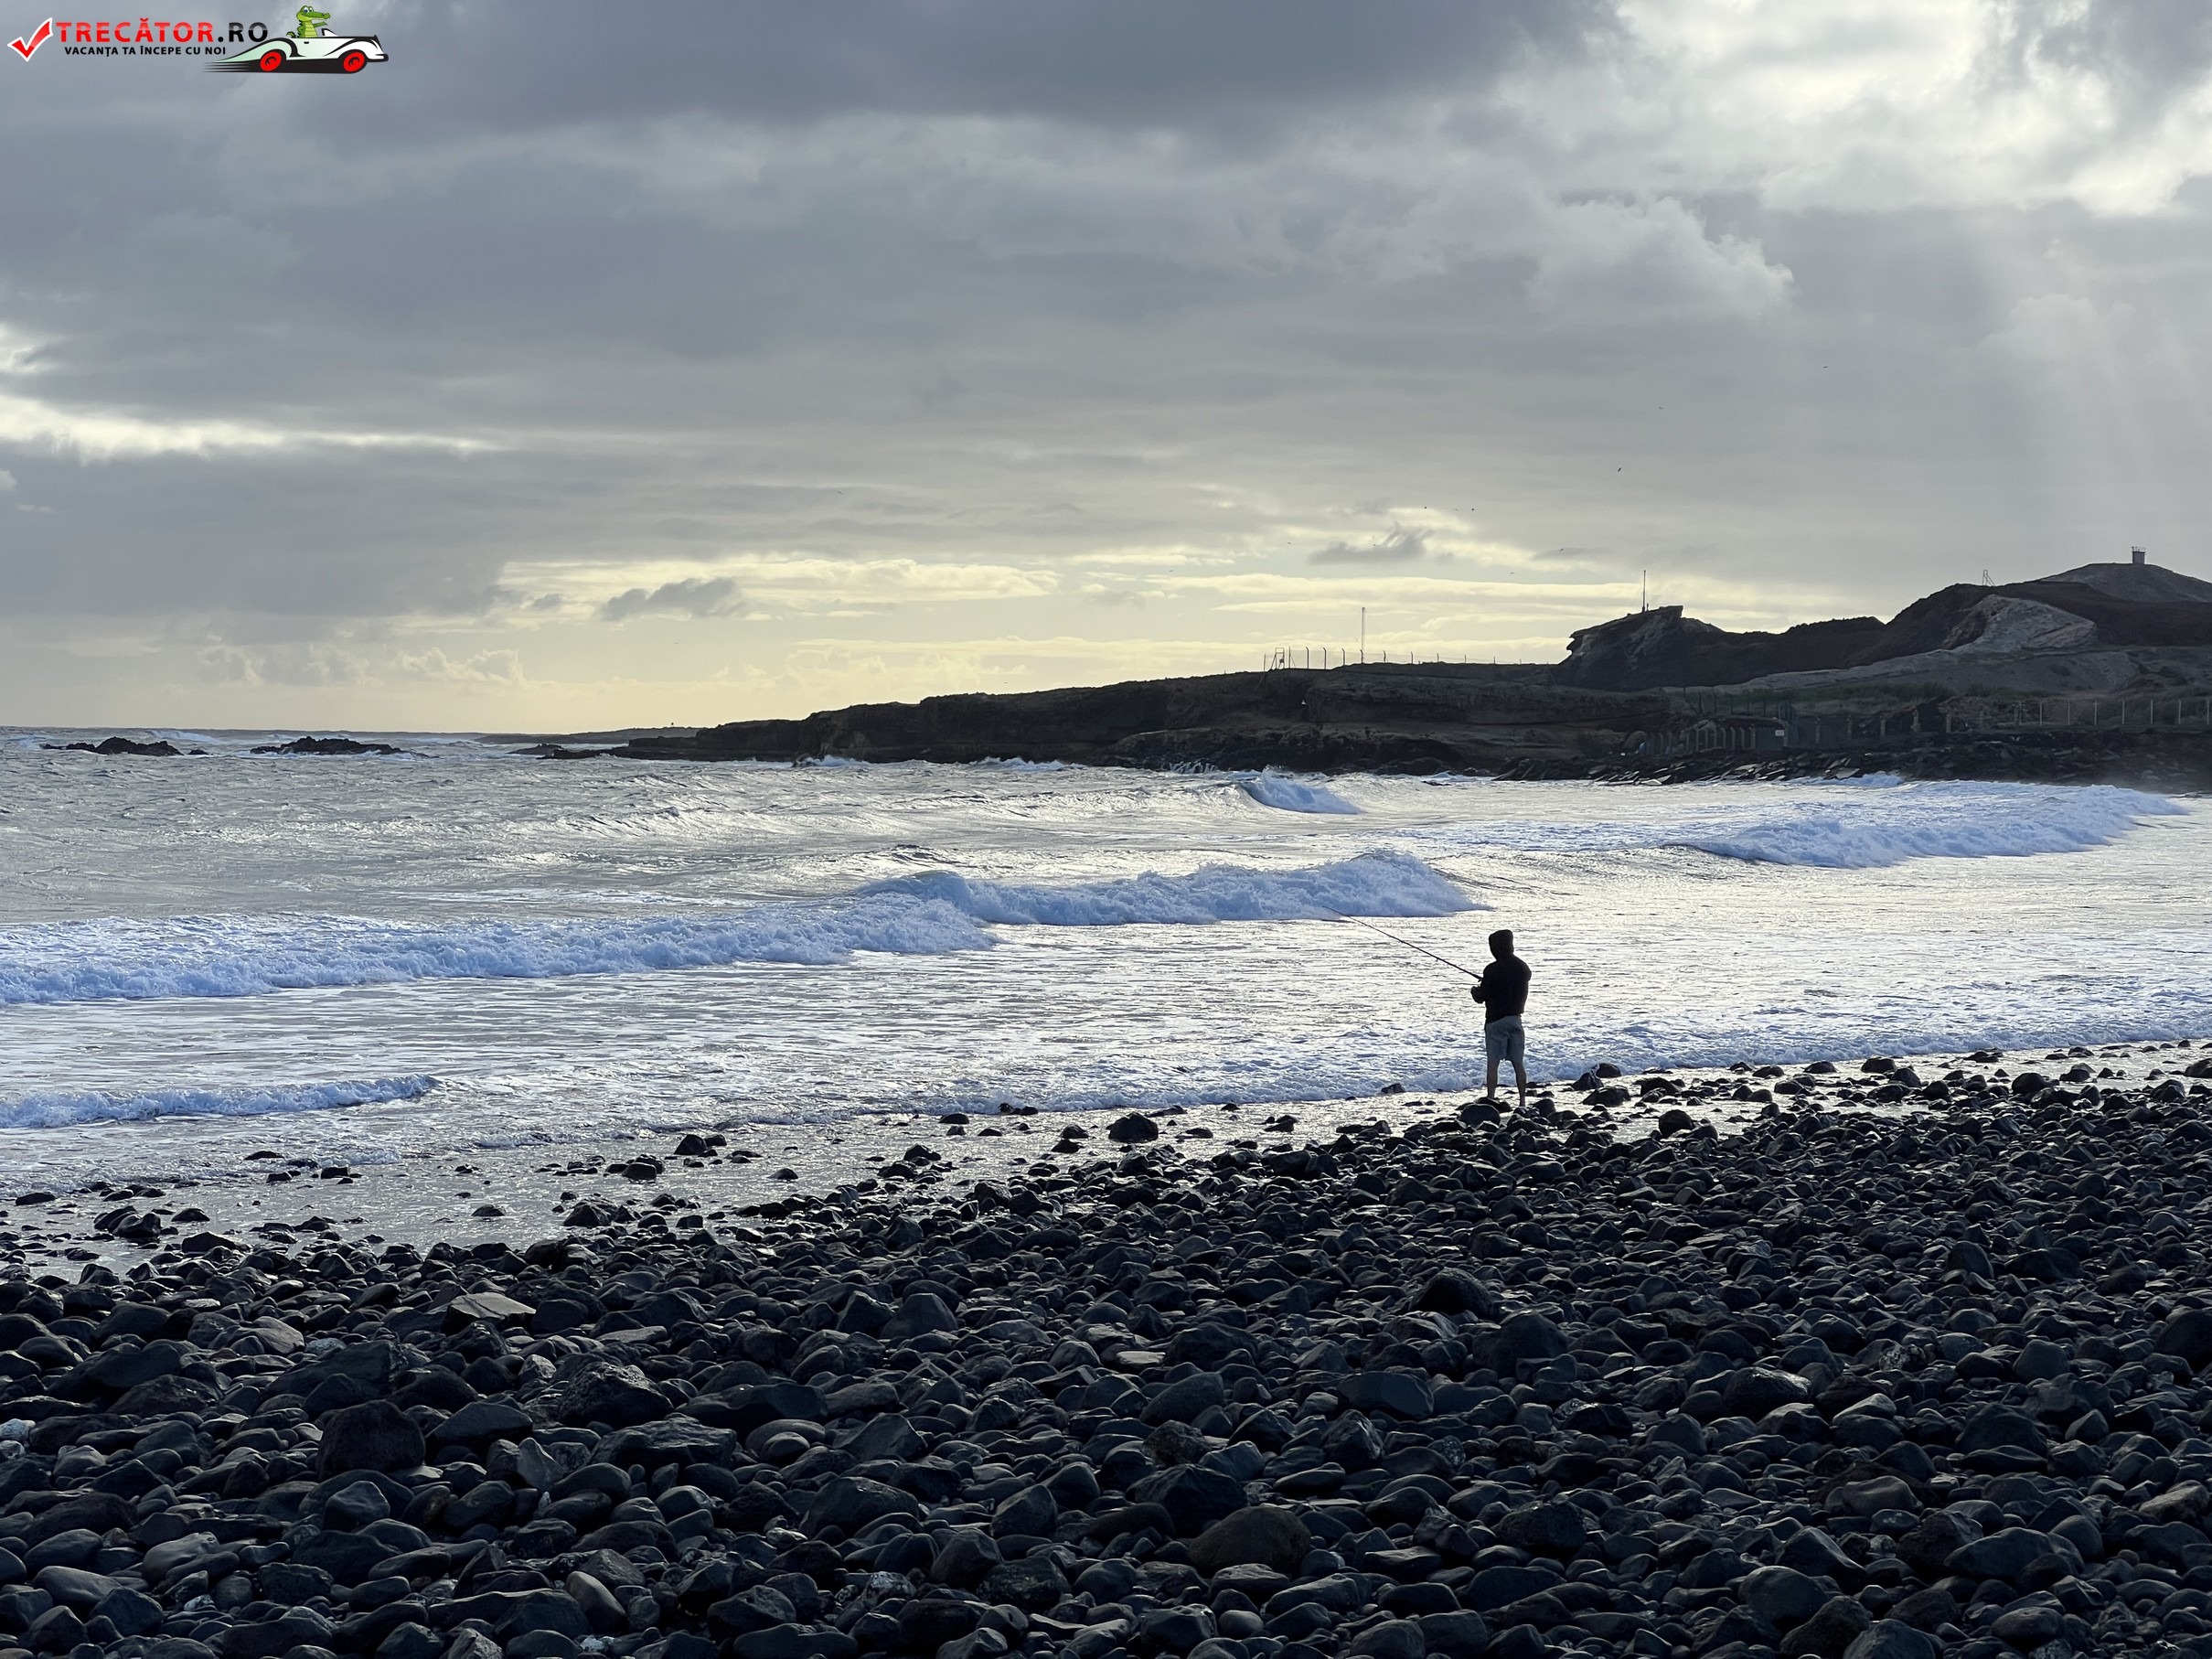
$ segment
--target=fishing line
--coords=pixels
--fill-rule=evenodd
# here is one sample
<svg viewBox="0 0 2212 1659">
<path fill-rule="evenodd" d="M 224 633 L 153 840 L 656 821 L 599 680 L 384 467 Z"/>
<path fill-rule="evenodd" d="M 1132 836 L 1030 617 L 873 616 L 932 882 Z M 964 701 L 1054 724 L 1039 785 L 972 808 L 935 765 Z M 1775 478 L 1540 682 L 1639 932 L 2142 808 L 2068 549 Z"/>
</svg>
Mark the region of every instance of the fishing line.
<svg viewBox="0 0 2212 1659">
<path fill-rule="evenodd" d="M 1473 979 L 1480 979 L 1480 974 L 1415 943 L 1387 931 L 1362 918 L 1332 912 L 1337 919 L 1367 927 L 1372 931 L 1401 946 L 1417 952 Z"/>
</svg>

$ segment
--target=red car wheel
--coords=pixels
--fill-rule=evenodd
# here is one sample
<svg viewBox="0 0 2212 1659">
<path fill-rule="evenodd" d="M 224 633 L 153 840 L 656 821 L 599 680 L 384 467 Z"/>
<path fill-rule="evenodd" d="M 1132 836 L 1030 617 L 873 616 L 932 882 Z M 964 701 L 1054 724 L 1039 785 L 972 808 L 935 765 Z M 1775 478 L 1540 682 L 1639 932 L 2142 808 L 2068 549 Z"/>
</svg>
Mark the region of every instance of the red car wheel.
<svg viewBox="0 0 2212 1659">
<path fill-rule="evenodd" d="M 283 68 L 286 60 L 286 54 L 280 48 L 272 48 L 262 54 L 258 60 L 258 68 L 264 72 L 275 71 Z"/>
<path fill-rule="evenodd" d="M 368 61 L 365 52 L 357 48 L 345 52 L 339 59 L 339 66 L 343 71 L 349 74 L 357 72 L 363 69 Z"/>
</svg>

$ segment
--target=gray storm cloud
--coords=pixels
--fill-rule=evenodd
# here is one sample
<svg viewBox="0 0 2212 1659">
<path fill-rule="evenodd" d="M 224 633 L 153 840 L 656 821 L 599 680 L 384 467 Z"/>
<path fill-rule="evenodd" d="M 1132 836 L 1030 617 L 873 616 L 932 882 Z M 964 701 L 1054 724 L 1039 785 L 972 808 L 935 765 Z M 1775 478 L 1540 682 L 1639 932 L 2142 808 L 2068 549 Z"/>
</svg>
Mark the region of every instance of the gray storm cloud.
<svg viewBox="0 0 2212 1659">
<path fill-rule="evenodd" d="M 2200 123 L 2212 34 L 2190 5 L 1898 0 L 1762 13 L 1550 4 L 883 4 L 857 16 L 773 5 L 529 8 L 369 0 L 333 22 L 383 36 L 391 60 L 348 78 L 208 76 L 179 61 L 40 57 L 5 70 L 0 131 L 37 165 L 0 169 L 0 721 L 219 720 L 501 725 L 724 718 L 875 697 L 1233 666 L 1292 626 L 1334 638 L 1362 603 L 1385 643 L 1542 657 L 1573 627 L 1627 608 L 1647 567 L 1654 594 L 1739 624 L 1894 607 L 1942 579 L 2057 569 L 2140 541 L 2204 574 L 2208 140 Z"/>
<path fill-rule="evenodd" d="M 1424 558 L 1427 551 L 1426 536 L 1419 530 L 1397 528 L 1373 542 L 1355 546 L 1341 540 L 1310 552 L 1308 562 L 1316 565 L 1374 566 L 1409 563 Z"/>
<path fill-rule="evenodd" d="M 603 603 L 599 613 L 605 621 L 617 622 L 646 615 L 661 615 L 698 619 L 731 615 L 741 609 L 743 602 L 733 581 L 725 577 L 710 579 L 688 578 L 662 583 L 649 590 L 642 586 L 630 588 Z"/>
</svg>

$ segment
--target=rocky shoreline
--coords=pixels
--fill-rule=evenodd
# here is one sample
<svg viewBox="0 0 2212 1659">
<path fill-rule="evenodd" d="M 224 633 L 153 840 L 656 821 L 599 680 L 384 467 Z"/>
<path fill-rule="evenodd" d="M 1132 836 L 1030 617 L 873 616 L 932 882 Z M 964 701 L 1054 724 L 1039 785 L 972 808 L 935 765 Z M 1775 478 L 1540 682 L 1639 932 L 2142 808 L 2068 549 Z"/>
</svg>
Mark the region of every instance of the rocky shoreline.
<svg viewBox="0 0 2212 1659">
<path fill-rule="evenodd" d="M 1437 1118 L 1395 1097 L 1325 1140 L 1161 1139 L 1162 1118 L 1135 1114 L 1063 1137 L 1018 1174 L 958 1185 L 925 1181 L 943 1147 L 918 1141 L 862 1181 L 710 1224 L 672 1188 L 728 1152 L 699 1136 L 637 1161 L 634 1204 L 580 1204 L 540 1242 L 432 1246 L 148 1232 L 134 1262 L 0 1286 L 0 1653 L 483 1659 L 601 1652 L 657 1659 L 851 1659 L 860 1654 L 966 1659 L 1533 1659 L 1543 1654 L 1926 1656 L 2212 1654 L 2212 1270 L 2203 1236 L 2212 1141 L 2212 1049 L 2170 1044 L 2133 1079 L 2096 1053 L 1973 1057 L 1928 1078 L 1886 1061 L 1705 1076 L 1598 1076 L 1503 1118 L 1479 1105 Z M 141 1201 L 127 1193 L 103 1220 L 128 1239 Z M 1699 1119 L 1724 1107 L 1752 1119 L 1734 1136 Z"/>
<path fill-rule="evenodd" d="M 2118 786 L 2176 793 L 2212 794 L 2212 733 L 2182 732 L 2086 733 L 2029 732 L 2003 734 L 1927 735 L 1845 749 L 1803 749 L 1758 756 L 1724 751 L 1582 765 L 1528 762 L 1508 765 L 1497 775 L 1508 778 L 1667 784 L 1719 780 L 1770 781 L 1888 773 L 1917 781 L 1959 780 Z"/>
</svg>

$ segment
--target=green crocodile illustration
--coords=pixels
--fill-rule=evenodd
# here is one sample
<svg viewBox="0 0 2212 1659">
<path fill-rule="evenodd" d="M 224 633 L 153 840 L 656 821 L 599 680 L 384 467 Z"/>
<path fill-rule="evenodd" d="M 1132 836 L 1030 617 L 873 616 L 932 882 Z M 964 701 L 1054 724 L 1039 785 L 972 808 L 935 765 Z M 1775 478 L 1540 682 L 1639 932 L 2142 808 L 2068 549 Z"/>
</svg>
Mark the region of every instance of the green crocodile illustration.
<svg viewBox="0 0 2212 1659">
<path fill-rule="evenodd" d="M 294 38 L 306 39 L 320 37 L 325 32 L 322 26 L 327 22 L 331 14 L 303 5 L 297 12 L 295 27 L 292 32 Z"/>
</svg>

